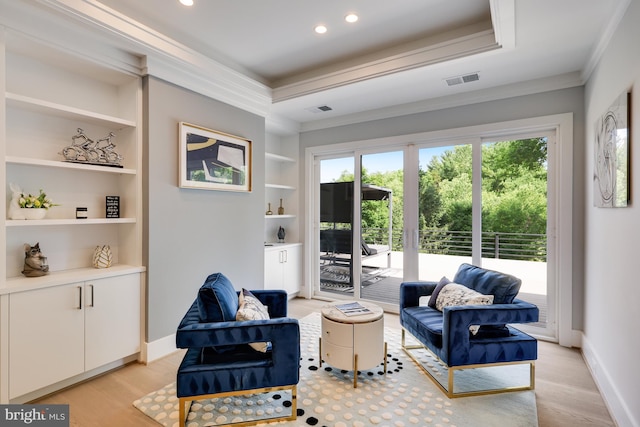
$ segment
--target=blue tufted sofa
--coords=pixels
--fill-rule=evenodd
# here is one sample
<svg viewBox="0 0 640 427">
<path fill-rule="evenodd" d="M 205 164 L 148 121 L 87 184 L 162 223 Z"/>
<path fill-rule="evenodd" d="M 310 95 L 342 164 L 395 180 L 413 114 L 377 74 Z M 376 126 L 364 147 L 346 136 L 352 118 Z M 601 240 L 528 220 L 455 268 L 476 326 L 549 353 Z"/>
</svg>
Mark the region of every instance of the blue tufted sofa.
<svg viewBox="0 0 640 427">
<path fill-rule="evenodd" d="M 537 358 L 537 340 L 510 325 L 538 321 L 539 313 L 537 306 L 516 298 L 522 281 L 514 276 L 462 263 L 452 281 L 463 285 L 482 294 L 495 296 L 492 305 L 463 305 L 446 307 L 441 311 L 425 305 L 421 305 L 420 297 L 430 297 L 439 284 L 435 282 L 405 282 L 400 285 L 400 322 L 403 328 L 402 345 L 408 355 L 417 360 L 412 351 L 423 346 L 429 350 L 448 367 L 448 385 L 444 386 L 433 377 L 432 373 L 418 362 L 440 388 L 450 397 L 508 391 L 515 389 L 532 389 L 534 385 L 534 362 Z M 530 366 L 529 386 L 503 390 L 484 390 L 480 392 L 455 393 L 454 374 L 457 369 L 511 364 L 527 362 Z M 414 336 L 421 346 L 407 346 L 405 339 L 405 331 Z M 473 325 L 481 325 L 476 335 L 472 334 L 468 328 Z"/>
<path fill-rule="evenodd" d="M 197 297 L 179 324 L 176 334 L 176 346 L 187 350 L 177 373 L 177 394 L 180 404 L 180 425 L 185 426 L 185 404 L 198 399 L 277 390 L 291 390 L 292 398 L 291 414 L 278 419 L 291 420 L 296 419 L 296 386 L 299 380 L 300 336 L 298 320 L 287 317 L 287 293 L 283 290 L 252 290 L 251 293 L 267 307 L 270 319 L 260 320 L 236 321 L 239 294 L 226 276 L 221 273 L 210 274 L 200 289 Z M 266 342 L 270 343 L 266 352 L 257 351 L 247 343 Z"/>
</svg>

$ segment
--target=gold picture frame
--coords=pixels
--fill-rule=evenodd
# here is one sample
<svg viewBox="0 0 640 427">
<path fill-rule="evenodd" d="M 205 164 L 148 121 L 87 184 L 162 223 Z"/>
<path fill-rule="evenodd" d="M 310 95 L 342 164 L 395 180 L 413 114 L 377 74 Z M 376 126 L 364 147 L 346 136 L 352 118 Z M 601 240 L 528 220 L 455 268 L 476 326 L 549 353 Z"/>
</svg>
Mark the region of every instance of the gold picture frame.
<svg viewBox="0 0 640 427">
<path fill-rule="evenodd" d="M 179 122 L 179 163 L 179 187 L 184 188 L 244 192 L 251 192 L 252 176 L 252 141 L 247 139 L 184 122 Z"/>
</svg>

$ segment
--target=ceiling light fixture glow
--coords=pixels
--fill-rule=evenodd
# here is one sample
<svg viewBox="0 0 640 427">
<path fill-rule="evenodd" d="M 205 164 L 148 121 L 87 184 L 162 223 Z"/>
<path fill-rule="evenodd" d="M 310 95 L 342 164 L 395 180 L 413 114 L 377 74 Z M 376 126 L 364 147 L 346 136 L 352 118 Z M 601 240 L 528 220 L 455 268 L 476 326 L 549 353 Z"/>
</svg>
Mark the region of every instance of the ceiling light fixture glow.
<svg viewBox="0 0 640 427">
<path fill-rule="evenodd" d="M 349 23 L 353 23 L 357 22 L 359 18 L 358 15 L 354 14 L 355 13 L 351 13 L 345 16 L 345 21 Z"/>
<path fill-rule="evenodd" d="M 319 34 L 323 34 L 327 32 L 327 27 L 323 25 L 317 25 L 314 30 L 315 30 L 315 32 Z"/>
<path fill-rule="evenodd" d="M 186 6 L 192 6 L 194 3 L 194 1 L 192 0 L 179 0 L 180 3 Z"/>
</svg>

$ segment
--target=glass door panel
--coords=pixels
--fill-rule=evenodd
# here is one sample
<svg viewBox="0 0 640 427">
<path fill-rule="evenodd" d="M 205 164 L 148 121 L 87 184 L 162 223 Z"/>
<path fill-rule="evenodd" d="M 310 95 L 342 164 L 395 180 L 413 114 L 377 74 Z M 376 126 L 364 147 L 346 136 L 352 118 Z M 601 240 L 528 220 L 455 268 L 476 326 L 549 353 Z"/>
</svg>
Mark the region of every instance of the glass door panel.
<svg viewBox="0 0 640 427">
<path fill-rule="evenodd" d="M 361 298 L 391 305 L 395 307 L 399 306 L 399 286 L 403 279 L 403 190 L 404 182 L 403 151 L 396 151 L 361 155 L 360 238 L 356 244 L 360 246 L 361 254 L 359 266 L 360 278 L 360 294 Z"/>
<path fill-rule="evenodd" d="M 323 294 L 333 297 L 339 296 L 355 296 L 352 273 L 353 263 L 352 251 L 353 231 L 353 206 L 354 156 L 320 160 L 320 183 L 319 248 L 319 285 L 316 289 L 316 293 Z"/>
<path fill-rule="evenodd" d="M 547 311 L 549 304 L 547 300 L 547 194 L 548 180 L 547 137 L 482 143 L 482 266 L 514 275 L 523 281 L 518 298 L 536 304 L 540 310 L 540 322 L 534 326 L 545 328 L 548 320 Z"/>
<path fill-rule="evenodd" d="M 457 145 L 425 148 L 419 149 L 418 216 L 418 229 L 417 244 L 418 248 L 419 280 L 438 281 L 444 276 L 451 280 L 461 263 L 472 263 L 472 217 L 473 200 L 472 145 Z"/>
</svg>

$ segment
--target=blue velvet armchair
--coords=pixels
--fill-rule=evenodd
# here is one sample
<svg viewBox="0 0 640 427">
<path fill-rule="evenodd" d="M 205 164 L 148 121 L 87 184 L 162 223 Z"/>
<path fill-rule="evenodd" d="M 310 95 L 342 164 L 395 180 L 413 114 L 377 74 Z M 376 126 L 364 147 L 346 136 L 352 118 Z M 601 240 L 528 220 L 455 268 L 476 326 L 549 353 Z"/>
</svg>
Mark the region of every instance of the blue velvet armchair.
<svg viewBox="0 0 640 427">
<path fill-rule="evenodd" d="M 537 340 L 510 325 L 538 321 L 539 311 L 536 305 L 514 298 L 520 290 L 521 280 L 513 276 L 463 263 L 454 277 L 453 281 L 481 294 L 493 296 L 493 303 L 489 305 L 461 305 L 444 307 L 441 311 L 420 302 L 420 297 L 430 297 L 447 283 L 425 282 L 405 282 L 400 285 L 400 322 L 403 328 L 402 342 L 403 348 L 431 377 L 441 390 L 450 397 L 455 397 L 534 388 L 534 362 L 537 358 Z M 455 370 L 522 363 L 529 364 L 529 382 L 528 386 L 457 393 L 455 388 Z M 447 387 L 443 386 L 413 355 L 412 350 L 425 347 L 447 366 Z M 405 331 L 413 335 L 420 345 L 406 346 Z M 475 334 L 469 328 L 480 325 Z"/>
<path fill-rule="evenodd" d="M 187 411 L 185 405 L 194 400 L 233 395 L 257 393 L 278 390 L 291 390 L 291 414 L 276 419 L 285 420 L 296 420 L 296 390 L 299 379 L 300 343 L 299 323 L 296 319 L 287 318 L 287 293 L 283 290 L 251 290 L 252 294 L 268 308 L 269 319 L 259 320 L 235 321 L 238 308 L 238 293 L 228 279 L 220 272 L 209 276 L 199 291 L 198 296 L 180 323 L 176 335 L 176 347 L 188 349 L 177 372 L 177 394 L 180 406 L 180 425 L 184 427 Z M 268 342 L 267 350 L 263 352 L 252 348 L 249 343 Z M 241 425 L 252 425 L 262 420 L 256 420 Z"/>
</svg>

